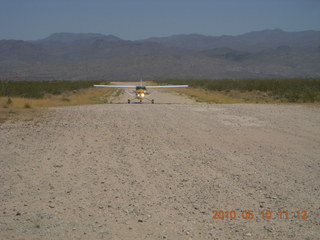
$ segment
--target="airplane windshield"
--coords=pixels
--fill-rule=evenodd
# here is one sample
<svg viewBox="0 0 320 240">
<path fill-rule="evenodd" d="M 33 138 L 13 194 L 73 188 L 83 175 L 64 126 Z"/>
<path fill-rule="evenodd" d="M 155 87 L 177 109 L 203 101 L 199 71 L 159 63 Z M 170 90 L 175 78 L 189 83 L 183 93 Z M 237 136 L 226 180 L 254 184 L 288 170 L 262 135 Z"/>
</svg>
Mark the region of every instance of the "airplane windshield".
<svg viewBox="0 0 320 240">
<path fill-rule="evenodd" d="M 142 90 L 140 89 L 145 90 L 146 90 L 146 87 L 144 86 L 138 86 L 137 85 L 136 90 Z"/>
</svg>

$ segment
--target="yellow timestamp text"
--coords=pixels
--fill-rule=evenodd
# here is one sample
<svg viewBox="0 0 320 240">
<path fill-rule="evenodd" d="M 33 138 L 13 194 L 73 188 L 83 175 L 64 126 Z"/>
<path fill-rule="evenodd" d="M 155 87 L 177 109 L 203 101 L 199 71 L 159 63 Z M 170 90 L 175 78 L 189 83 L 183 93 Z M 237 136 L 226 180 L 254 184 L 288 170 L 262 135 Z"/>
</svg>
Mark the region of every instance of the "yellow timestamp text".
<svg viewBox="0 0 320 240">
<path fill-rule="evenodd" d="M 281 210 L 277 211 L 265 210 L 261 211 L 245 210 L 237 211 L 233 210 L 231 211 L 216 210 L 212 211 L 213 214 L 212 219 L 228 219 L 232 220 L 233 219 L 272 219 L 276 218 L 281 219 L 308 219 L 308 212 L 304 210 L 300 211 L 290 211 L 286 210 L 286 211 Z"/>
</svg>

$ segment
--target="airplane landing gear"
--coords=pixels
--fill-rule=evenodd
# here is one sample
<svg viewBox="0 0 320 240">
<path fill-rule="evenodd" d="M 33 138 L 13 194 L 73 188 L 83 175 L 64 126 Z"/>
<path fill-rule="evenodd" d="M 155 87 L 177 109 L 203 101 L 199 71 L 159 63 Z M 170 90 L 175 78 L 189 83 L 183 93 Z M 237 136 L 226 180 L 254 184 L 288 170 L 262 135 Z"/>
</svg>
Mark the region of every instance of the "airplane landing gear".
<svg viewBox="0 0 320 240">
<path fill-rule="evenodd" d="M 129 100 L 128 98 L 128 104 L 132 103 L 131 102 L 130 98 Z"/>
<path fill-rule="evenodd" d="M 152 98 L 151 103 L 154 104 L 154 99 L 153 100 Z"/>
</svg>

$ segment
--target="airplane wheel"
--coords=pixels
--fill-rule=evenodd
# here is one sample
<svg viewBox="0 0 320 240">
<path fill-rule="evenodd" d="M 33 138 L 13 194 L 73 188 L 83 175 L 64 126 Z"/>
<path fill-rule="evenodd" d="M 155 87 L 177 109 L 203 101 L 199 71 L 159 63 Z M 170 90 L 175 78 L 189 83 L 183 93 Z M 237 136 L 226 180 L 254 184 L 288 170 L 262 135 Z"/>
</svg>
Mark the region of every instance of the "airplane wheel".
<svg viewBox="0 0 320 240">
<path fill-rule="evenodd" d="M 154 99 L 152 99 L 151 103 L 154 104 Z"/>
<path fill-rule="evenodd" d="M 131 99 L 128 99 L 128 103 L 129 105 L 131 101 L 129 100 Z"/>
</svg>

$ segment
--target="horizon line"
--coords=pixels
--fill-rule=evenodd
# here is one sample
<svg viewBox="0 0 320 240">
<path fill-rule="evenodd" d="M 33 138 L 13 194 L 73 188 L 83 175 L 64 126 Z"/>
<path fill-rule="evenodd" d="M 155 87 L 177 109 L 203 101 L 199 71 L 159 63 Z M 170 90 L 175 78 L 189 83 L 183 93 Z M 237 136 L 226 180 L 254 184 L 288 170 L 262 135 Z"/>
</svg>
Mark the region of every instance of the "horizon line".
<svg viewBox="0 0 320 240">
<path fill-rule="evenodd" d="M 105 36 L 110 36 L 118 38 L 125 41 L 140 41 L 152 38 L 165 38 L 177 36 L 189 36 L 191 35 L 209 37 L 216 37 L 235 36 L 239 36 L 247 34 L 256 32 L 273 31 L 278 31 L 288 33 L 309 32 L 307 31 L 320 32 L 320 30 L 315 30 L 311 29 L 296 31 L 288 31 L 278 28 L 266 28 L 268 29 L 258 30 L 254 30 L 247 32 L 246 32 L 239 34 L 229 34 L 211 35 L 199 33 L 178 33 L 169 35 L 161 36 L 152 36 L 144 38 L 133 40 L 128 40 L 111 33 L 109 34 L 105 33 L 91 32 L 71 32 L 73 31 L 68 32 L 62 31 L 64 32 L 55 32 L 50 34 L 45 37 L 40 38 L 36 39 L 23 40 L 21 39 L 16 39 L 10 38 L 12 39 L 4 38 L 0 39 L 1 40 L 11 40 L 32 41 L 38 41 L 43 40 L 55 34 L 79 34 L 84 35 L 95 34 Z"/>
</svg>

